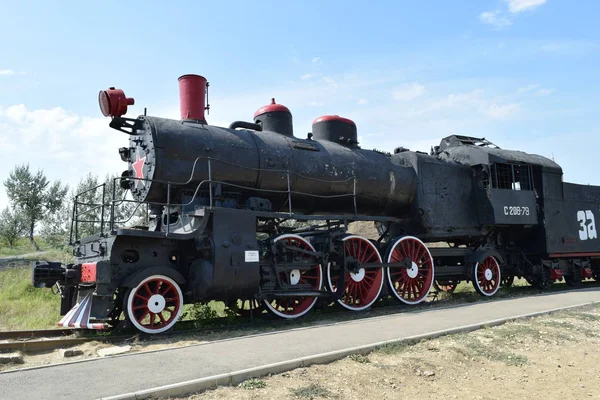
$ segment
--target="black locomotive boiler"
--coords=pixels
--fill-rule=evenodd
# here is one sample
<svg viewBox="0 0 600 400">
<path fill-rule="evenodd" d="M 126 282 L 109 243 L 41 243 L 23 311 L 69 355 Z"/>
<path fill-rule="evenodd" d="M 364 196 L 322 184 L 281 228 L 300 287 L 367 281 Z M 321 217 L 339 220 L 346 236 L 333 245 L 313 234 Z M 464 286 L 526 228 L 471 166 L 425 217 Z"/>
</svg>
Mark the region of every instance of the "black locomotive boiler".
<svg viewBox="0 0 600 400">
<path fill-rule="evenodd" d="M 179 78 L 181 121 L 143 115 L 134 119 L 123 117 L 134 100 L 125 96 L 123 90 L 112 88 L 98 94 L 102 114 L 111 118 L 109 126 L 129 136 L 129 146 L 118 150 L 128 169 L 103 192 L 114 194 L 99 204 L 84 204 L 75 198 L 72 241 L 75 264 L 44 262 L 35 264 L 32 278 L 37 288 L 58 285 L 62 294 L 60 326 L 102 329 L 123 314 L 138 329 L 149 334 L 168 331 L 180 317 L 184 303 L 220 300 L 232 305 L 244 301 L 285 318 L 296 318 L 308 313 L 318 300 L 333 301 L 352 311 L 365 310 L 382 296 L 390 295 L 407 304 L 418 304 L 426 298 L 434 284 L 449 291 L 461 280 L 470 280 L 481 295 L 491 296 L 519 275 L 539 287 L 563 278 L 572 285 L 600 275 L 600 242 L 594 221 L 600 216 L 600 187 L 563 183 L 561 167 L 545 157 L 501 149 L 484 139 L 456 135 L 445 138 L 428 154 L 397 147 L 392 153 L 361 149 L 358 142 L 355 122 L 332 114 L 315 119 L 307 139 L 294 136 L 291 111 L 274 101 L 256 111 L 252 122 L 235 121 L 227 128 L 208 125 L 205 118 L 207 80 L 199 75 L 185 75 Z M 130 201 L 147 209 L 147 225 L 128 227 L 115 217 L 117 208 Z M 375 240 L 347 233 L 349 222 L 366 221 L 376 223 L 380 236 Z M 99 210 L 98 234 L 79 238 L 78 225 L 90 222 L 89 210 Z M 128 199 L 115 196 L 117 185 L 128 191 Z M 445 242 L 445 247 L 427 247 L 432 242 Z"/>
</svg>

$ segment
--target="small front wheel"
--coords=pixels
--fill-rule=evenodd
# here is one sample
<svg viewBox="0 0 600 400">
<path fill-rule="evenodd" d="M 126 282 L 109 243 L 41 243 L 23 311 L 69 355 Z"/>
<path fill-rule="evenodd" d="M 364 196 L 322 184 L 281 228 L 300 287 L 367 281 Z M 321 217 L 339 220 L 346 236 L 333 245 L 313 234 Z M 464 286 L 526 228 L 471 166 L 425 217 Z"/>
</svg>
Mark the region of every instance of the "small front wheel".
<svg viewBox="0 0 600 400">
<path fill-rule="evenodd" d="M 481 262 L 475 263 L 473 274 L 473 285 L 476 291 L 481 295 L 489 297 L 493 296 L 499 289 L 501 281 L 501 276 L 500 267 L 495 257 L 489 256 Z"/>
<path fill-rule="evenodd" d="M 126 297 L 126 317 L 137 329 L 145 333 L 152 334 L 162 333 L 172 328 L 178 320 L 182 312 L 183 306 L 183 297 L 182 292 L 178 284 L 172 279 L 163 275 L 151 275 L 143 280 L 135 287 L 128 291 Z"/>
</svg>

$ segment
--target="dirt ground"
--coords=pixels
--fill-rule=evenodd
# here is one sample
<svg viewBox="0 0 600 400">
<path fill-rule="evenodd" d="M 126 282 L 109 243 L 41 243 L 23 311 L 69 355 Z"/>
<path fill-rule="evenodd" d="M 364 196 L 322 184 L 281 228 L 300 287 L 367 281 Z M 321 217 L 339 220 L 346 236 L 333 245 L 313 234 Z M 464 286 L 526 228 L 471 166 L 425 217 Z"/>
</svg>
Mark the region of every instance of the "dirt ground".
<svg viewBox="0 0 600 400">
<path fill-rule="evenodd" d="M 365 356 L 357 355 L 326 365 L 317 365 L 263 378 L 249 380 L 235 387 L 224 387 L 186 397 L 185 400 L 214 399 L 374 399 L 560 399 L 600 399 L 600 306 L 593 306 L 488 328 L 465 334 L 447 336 L 410 345 L 387 346 Z"/>
</svg>

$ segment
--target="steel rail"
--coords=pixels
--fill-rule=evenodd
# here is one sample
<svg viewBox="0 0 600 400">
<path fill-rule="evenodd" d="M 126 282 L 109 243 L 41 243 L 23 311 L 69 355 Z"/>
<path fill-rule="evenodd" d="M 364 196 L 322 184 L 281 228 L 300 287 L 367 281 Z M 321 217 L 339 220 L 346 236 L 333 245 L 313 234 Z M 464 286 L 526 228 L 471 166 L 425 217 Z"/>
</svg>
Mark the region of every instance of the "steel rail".
<svg viewBox="0 0 600 400">
<path fill-rule="evenodd" d="M 118 342 L 133 338 L 132 335 L 105 336 L 93 335 L 95 336 L 81 337 L 50 339 L 28 340 L 5 342 L 7 343 L 0 343 L 0 353 L 8 351 L 37 352 L 47 351 L 65 348 L 93 341 L 114 342 Z"/>
<path fill-rule="evenodd" d="M 72 335 L 76 330 L 72 328 L 63 328 L 61 329 L 30 330 L 8 331 L 0 331 L 0 340 L 9 339 L 26 339 L 31 338 L 52 337 L 56 337 Z"/>
</svg>

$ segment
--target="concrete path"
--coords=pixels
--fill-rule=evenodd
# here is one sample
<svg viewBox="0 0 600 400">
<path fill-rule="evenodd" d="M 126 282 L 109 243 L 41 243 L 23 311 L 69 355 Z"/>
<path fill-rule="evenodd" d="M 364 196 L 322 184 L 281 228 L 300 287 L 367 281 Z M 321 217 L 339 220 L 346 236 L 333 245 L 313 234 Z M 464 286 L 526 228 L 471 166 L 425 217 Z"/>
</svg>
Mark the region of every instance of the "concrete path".
<svg viewBox="0 0 600 400">
<path fill-rule="evenodd" d="M 20 371 L 0 373 L 0 399 L 94 399 L 139 391 L 165 385 L 177 383 L 328 352 L 431 333 L 464 326 L 491 322 L 495 320 L 571 306 L 600 302 L 600 288 L 587 289 L 513 299 L 480 302 L 452 308 L 435 308 L 420 312 L 410 312 L 272 333 L 219 341 L 177 349 L 120 356 Z"/>
</svg>

